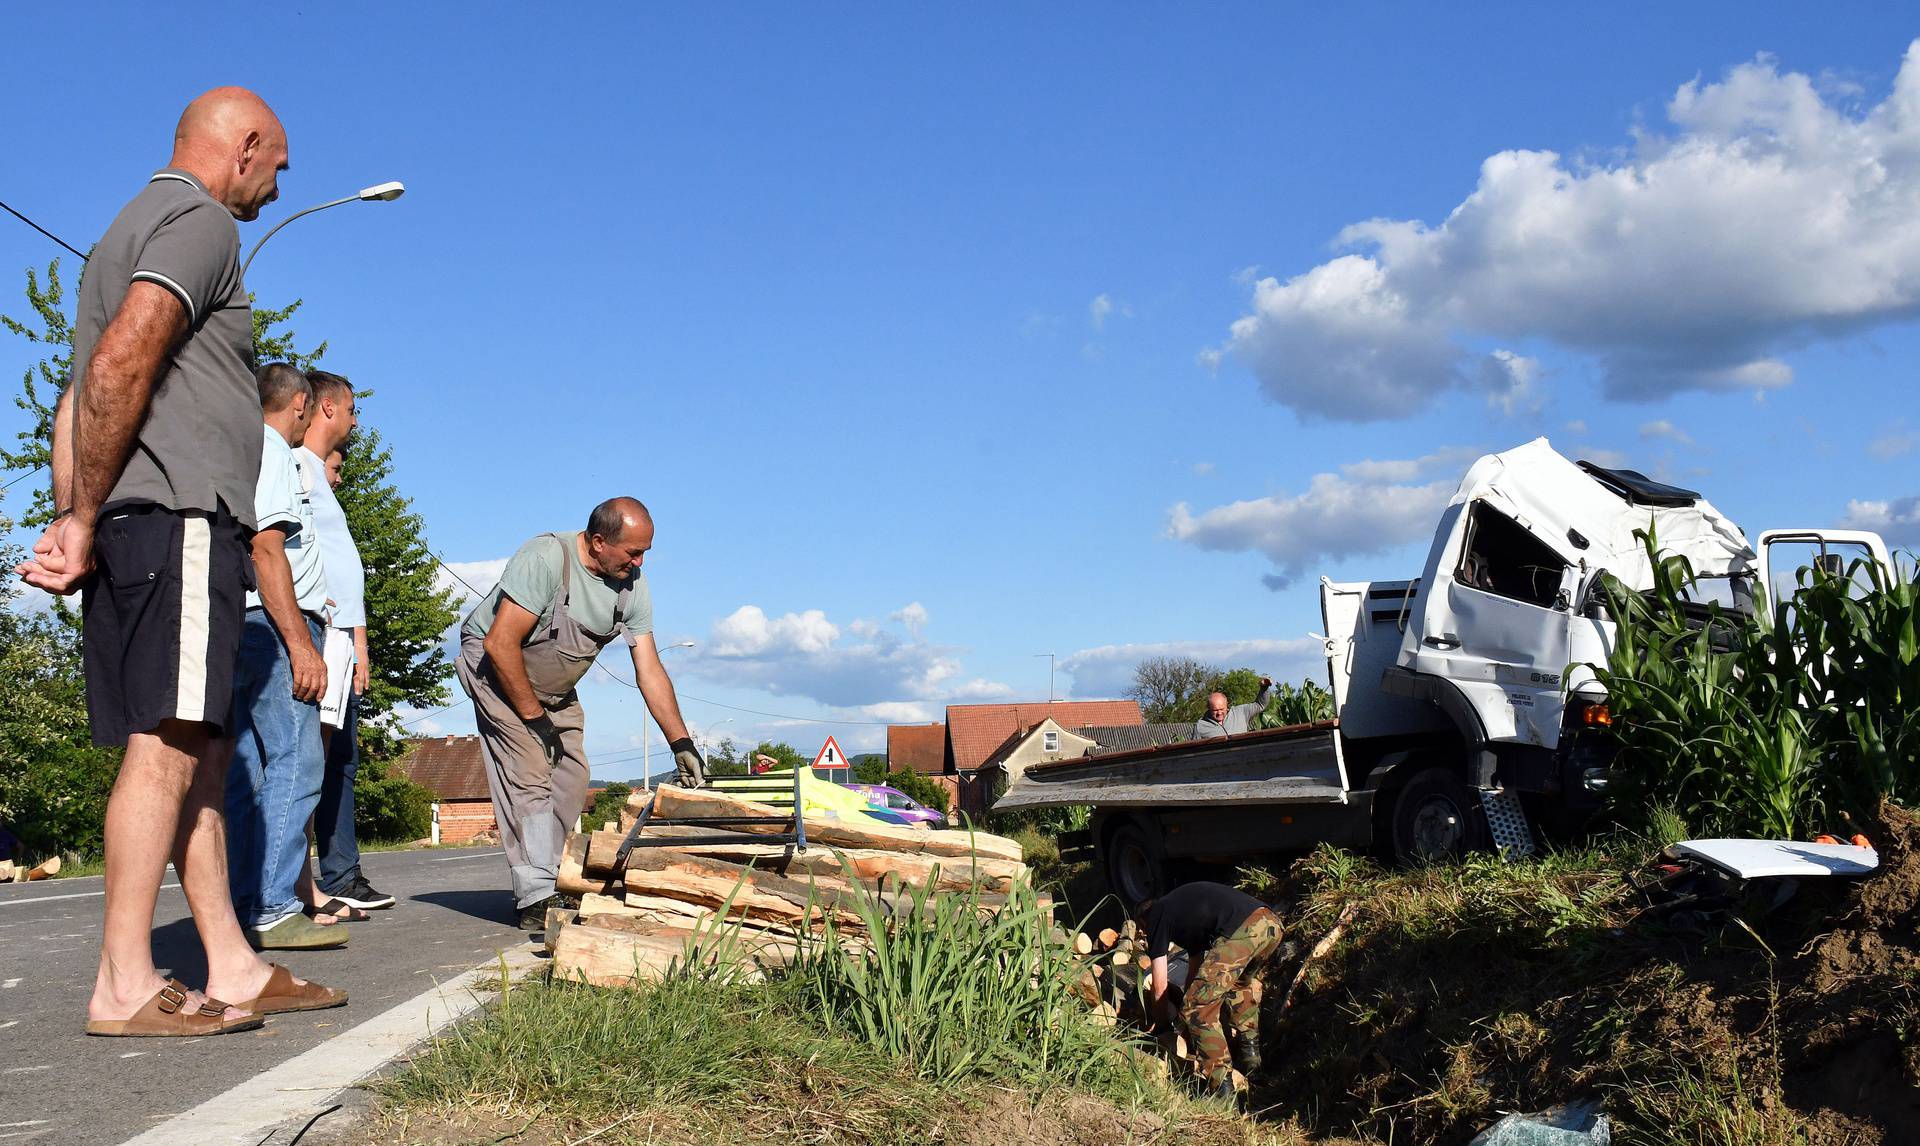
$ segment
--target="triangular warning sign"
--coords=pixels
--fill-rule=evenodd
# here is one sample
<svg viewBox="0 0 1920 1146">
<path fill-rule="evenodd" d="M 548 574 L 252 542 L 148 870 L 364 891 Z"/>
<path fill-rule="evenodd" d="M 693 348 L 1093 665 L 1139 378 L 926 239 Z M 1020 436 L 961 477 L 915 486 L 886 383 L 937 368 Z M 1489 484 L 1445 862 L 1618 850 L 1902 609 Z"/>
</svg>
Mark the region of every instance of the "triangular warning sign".
<svg viewBox="0 0 1920 1146">
<path fill-rule="evenodd" d="M 822 769 L 844 770 L 849 766 L 843 753 L 833 737 L 829 736 L 811 765 L 817 770 Z"/>
</svg>

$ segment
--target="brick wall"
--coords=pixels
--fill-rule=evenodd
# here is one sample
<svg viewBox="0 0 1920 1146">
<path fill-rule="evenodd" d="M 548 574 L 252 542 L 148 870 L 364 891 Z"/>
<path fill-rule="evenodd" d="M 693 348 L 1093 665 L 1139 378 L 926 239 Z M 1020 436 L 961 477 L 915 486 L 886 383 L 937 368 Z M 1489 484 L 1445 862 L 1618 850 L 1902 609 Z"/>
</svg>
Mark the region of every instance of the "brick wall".
<svg viewBox="0 0 1920 1146">
<path fill-rule="evenodd" d="M 464 843 L 483 832 L 495 831 L 497 827 L 493 807 L 490 799 L 441 801 L 440 806 L 440 823 L 441 841 L 443 845 Z"/>
</svg>

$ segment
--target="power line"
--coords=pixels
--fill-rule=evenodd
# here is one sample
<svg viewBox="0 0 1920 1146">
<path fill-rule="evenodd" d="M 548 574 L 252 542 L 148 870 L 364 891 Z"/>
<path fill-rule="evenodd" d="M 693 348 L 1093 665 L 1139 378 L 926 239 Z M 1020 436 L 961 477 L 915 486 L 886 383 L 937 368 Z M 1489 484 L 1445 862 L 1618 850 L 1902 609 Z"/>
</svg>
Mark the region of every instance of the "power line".
<svg viewBox="0 0 1920 1146">
<path fill-rule="evenodd" d="M 880 727 L 889 727 L 891 722 L 815 718 L 757 710 L 700 697 L 675 689 L 676 696 L 733 711 L 777 719 L 815 724 Z M 476 597 L 485 595 L 457 573 L 438 555 L 429 551 L 441 568 Z M 638 684 L 620 676 L 596 659 L 594 665 L 616 682 L 638 691 Z"/>
<path fill-rule="evenodd" d="M 33 476 L 46 467 L 44 463 L 37 465 L 0 486 L 0 492 L 11 488 L 16 484 Z"/>
<path fill-rule="evenodd" d="M 4 202 L 0 200 L 0 208 L 5 210 L 60 246 L 79 257 L 83 262 L 87 262 L 88 256 L 58 237 L 41 225 Z"/>
</svg>

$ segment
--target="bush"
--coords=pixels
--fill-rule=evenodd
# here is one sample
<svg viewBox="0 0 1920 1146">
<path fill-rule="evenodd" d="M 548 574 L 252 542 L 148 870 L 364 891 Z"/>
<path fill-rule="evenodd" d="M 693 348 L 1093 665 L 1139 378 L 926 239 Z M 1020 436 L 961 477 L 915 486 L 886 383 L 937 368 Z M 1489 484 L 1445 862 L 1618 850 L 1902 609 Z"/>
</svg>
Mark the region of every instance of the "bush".
<svg viewBox="0 0 1920 1146">
<path fill-rule="evenodd" d="M 431 832 L 434 797 L 431 791 L 404 776 L 391 773 L 387 764 L 374 759 L 362 759 L 354 784 L 356 833 L 362 840 L 385 841 L 411 841 L 427 837 Z"/>
<path fill-rule="evenodd" d="M 1883 795 L 1915 807 L 1920 793 L 1920 596 L 1909 574 L 1862 561 L 1841 576 L 1817 567 L 1803 570 L 1798 589 L 1753 617 L 1693 603 L 1693 568 L 1683 556 L 1661 556 L 1651 533 L 1640 532 L 1655 572 L 1654 589 L 1639 594 L 1609 579 L 1606 598 L 1619 631 L 1606 666 L 1591 666 L 1607 690 L 1612 729 L 1622 748 L 1610 794 L 1627 822 L 1641 822 L 1652 808 L 1668 808 L 1696 830 L 1792 838 L 1831 826 L 1843 814 L 1864 821 Z"/>
<path fill-rule="evenodd" d="M 596 797 L 583 819 L 583 827 L 590 832 L 608 821 L 617 822 L 633 789 L 627 783 L 615 781 L 608 784 Z"/>
<path fill-rule="evenodd" d="M 121 749 L 93 747 L 85 706 L 77 627 L 62 615 L 25 615 L 11 612 L 0 602 L 0 681 L 5 681 L 5 714 L 0 716 L 0 821 L 18 837 L 21 857 L 38 859 L 66 851 L 95 858 L 102 854 L 105 808 L 120 765 Z"/>
</svg>

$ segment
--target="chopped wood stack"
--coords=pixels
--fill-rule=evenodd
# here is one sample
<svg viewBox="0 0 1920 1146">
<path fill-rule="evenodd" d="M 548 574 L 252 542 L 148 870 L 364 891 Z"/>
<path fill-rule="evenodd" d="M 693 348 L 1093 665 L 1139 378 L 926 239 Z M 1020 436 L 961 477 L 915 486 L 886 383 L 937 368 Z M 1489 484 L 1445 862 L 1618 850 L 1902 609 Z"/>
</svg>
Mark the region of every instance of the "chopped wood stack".
<svg viewBox="0 0 1920 1146">
<path fill-rule="evenodd" d="M 862 941 L 862 893 L 874 893 L 890 905 L 914 889 L 974 894 L 989 911 L 1029 878 L 1020 845 L 1005 837 L 808 816 L 806 851 L 765 838 L 791 830 L 791 812 L 713 791 L 666 787 L 632 796 L 618 823 L 569 837 L 556 884 L 559 893 L 580 898 L 578 911 L 549 910 L 545 938 L 555 974 L 605 987 L 657 980 L 690 960 L 736 965 L 751 977 L 792 961 L 802 939 L 832 920 L 846 943 Z M 642 839 L 700 841 L 632 849 L 620 874 L 615 864 L 618 847 L 650 797 L 656 802 Z M 721 827 L 675 821 L 717 817 L 752 817 L 750 821 Z"/>
<path fill-rule="evenodd" d="M 40 864 L 31 866 L 23 861 L 0 860 L 0 883 L 9 882 L 29 882 L 50 878 L 58 874 L 62 866 L 62 859 L 56 855 L 49 858 Z"/>
</svg>

